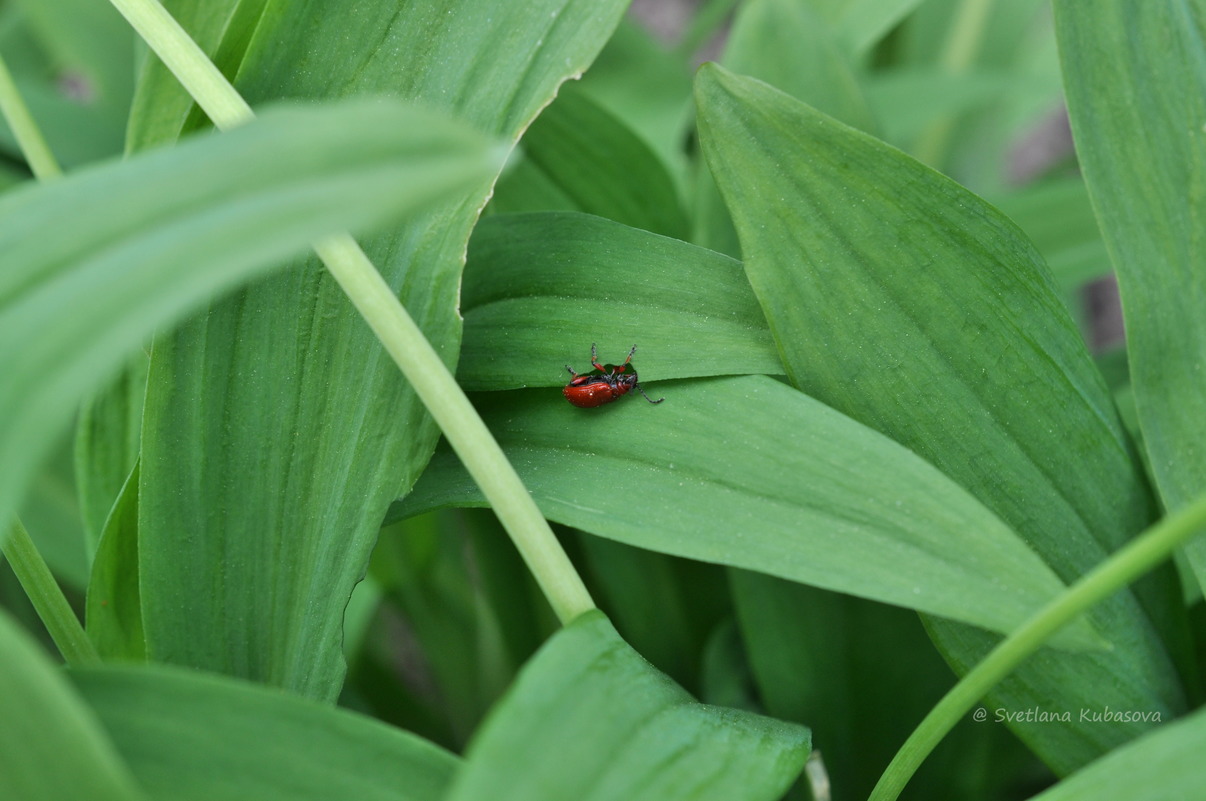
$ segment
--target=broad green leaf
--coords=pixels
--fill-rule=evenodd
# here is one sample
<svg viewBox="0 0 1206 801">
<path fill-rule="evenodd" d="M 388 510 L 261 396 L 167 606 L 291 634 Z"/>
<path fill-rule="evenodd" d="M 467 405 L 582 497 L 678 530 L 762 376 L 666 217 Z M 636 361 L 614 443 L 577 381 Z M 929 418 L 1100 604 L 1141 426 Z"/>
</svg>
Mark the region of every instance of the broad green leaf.
<svg viewBox="0 0 1206 801">
<path fill-rule="evenodd" d="M 685 238 L 688 223 L 670 173 L 650 147 L 608 111 L 569 84 L 523 135 L 522 146 L 523 158 L 517 168 L 502 176 L 490 203 L 495 212 L 510 212 L 561 209 L 582 211 L 675 238 Z"/>
<path fill-rule="evenodd" d="M 1079 177 L 1035 184 L 993 199 L 995 205 L 1021 227 L 1043 255 L 1060 290 L 1067 294 L 1082 287 L 1087 281 L 1107 275 L 1111 269 L 1108 255 L 1091 206 L 1084 182 Z"/>
<path fill-rule="evenodd" d="M 742 4 L 725 46 L 723 62 L 729 69 L 756 77 L 852 125 L 868 131 L 876 128 L 852 67 L 850 54 L 845 52 L 834 31 L 809 4 L 798 0 L 753 0 Z M 693 239 L 699 244 L 734 255 L 741 254 L 733 224 L 701 156 L 697 165 L 700 171 L 696 181 L 696 228 Z"/>
<path fill-rule="evenodd" d="M 575 532 L 581 570 L 599 608 L 608 615 L 623 638 L 656 667 L 685 688 L 692 691 L 700 686 L 701 653 L 706 640 L 727 608 L 727 594 L 716 591 L 725 581 L 723 568 L 636 548 L 596 536 Z"/>
<path fill-rule="evenodd" d="M 337 697 L 344 671 L 340 639 L 345 604 L 362 573 L 389 502 L 411 484 L 435 446 L 436 428 L 388 355 L 313 257 L 288 272 L 244 289 L 154 344 L 142 438 L 139 521 L 142 602 L 149 657 L 262 681 L 326 701 Z M 397 95 L 450 111 L 480 129 L 513 143 L 565 79 L 583 72 L 622 13 L 620 0 L 542 0 L 532 3 L 456 0 L 399 6 L 382 0 L 353 0 L 332 14 L 327 2 L 268 4 L 259 18 L 241 18 L 237 8 L 217 49 L 237 62 L 236 86 L 253 105 L 278 97 L 324 98 L 349 94 Z M 456 309 L 465 245 L 494 178 L 490 174 L 457 197 L 363 242 L 366 252 L 445 361 L 456 365 L 461 324 Z M 181 123 L 177 111 L 165 126 L 151 107 L 135 123 L 167 134 Z"/>
<path fill-rule="evenodd" d="M 888 33 L 919 4 L 921 0 L 809 0 L 801 6 L 808 6 L 828 23 L 838 35 L 838 41 L 842 42 L 852 55 L 863 54 Z"/>
<path fill-rule="evenodd" d="M 766 315 L 792 382 L 802 390 L 910 448 L 968 490 L 1023 537 L 1063 580 L 1071 582 L 1146 525 L 1153 512 L 1148 490 L 1100 374 L 1096 371 L 1040 257 L 1014 224 L 966 190 L 893 149 L 760 83 L 705 66 L 696 81 L 702 144 L 741 236 L 747 274 Z M 1089 617 L 1116 644 L 1112 652 L 1036 657 L 998 691 L 1022 709 L 1056 697 L 1087 706 L 1142 707 L 1172 714 L 1184 706 L 1181 684 L 1159 634 L 1177 608 L 1165 585 L 1151 584 L 1140 605 L 1129 590 L 1100 605 Z M 1141 722 L 1094 730 L 1075 721 L 1014 726 L 1056 770 L 1072 769 L 1151 726 Z M 949 661 L 964 671 L 993 645 L 985 634 L 937 621 L 930 626 Z"/>
<path fill-rule="evenodd" d="M 103 660 L 145 661 L 146 653 L 139 585 L 138 530 L 138 468 L 136 463 L 122 487 L 105 524 L 92 567 L 92 575 L 87 587 L 85 611 L 86 631 Z"/>
<path fill-rule="evenodd" d="M 762 375 L 648 387 L 666 403 L 652 408 L 642 398 L 622 399 L 623 408 L 584 410 L 569 406 L 556 390 L 516 392 L 494 398 L 482 414 L 547 518 L 639 547 L 708 562 L 736 566 L 969 622 L 996 631 L 1010 631 L 1062 589 L 1062 583 L 1012 532 L 967 493 L 908 450 L 789 387 Z M 482 505 L 482 496 L 450 451 L 441 448 L 417 486 L 394 513 L 403 516 L 450 504 Z M 1093 641 L 1087 629 L 1080 629 L 1065 642 L 1081 646 Z"/>
<path fill-rule="evenodd" d="M 1078 155 L 1119 284 L 1122 297 L 1135 402 L 1157 488 L 1167 508 L 1176 509 L 1206 490 L 1206 440 L 1203 436 L 1206 402 L 1206 249 L 1206 2 L 1136 1 L 1113 0 L 1095 5 L 1091 12 L 1064 2 L 1056 3 L 1057 25 L 1068 103 Z M 1206 585 L 1206 542 L 1200 537 L 1185 547 L 1200 584 Z"/>
<path fill-rule="evenodd" d="M 1128 801 L 1141 798 L 1145 801 L 1179 801 L 1198 797 L 1206 783 L 1206 770 L 1201 757 L 1206 747 L 1206 709 L 1162 727 L 1138 740 L 1120 748 L 1033 798 L 1032 801 Z"/>
<path fill-rule="evenodd" d="M 837 34 L 808 3 L 797 0 L 751 0 L 742 4 L 725 49 L 723 62 L 729 70 L 754 76 L 853 126 L 870 131 L 874 126 L 868 106 L 853 72 L 849 54 L 842 49 Z"/>
<path fill-rule="evenodd" d="M 335 799 L 398 801 L 440 801 L 459 763 L 455 756 L 413 735 L 353 713 L 222 677 L 158 666 L 75 671 L 70 678 L 98 716 L 137 779 L 153 797 L 187 801 L 329 801 Z"/>
<path fill-rule="evenodd" d="M 914 613 L 881 604 L 736 569 L 730 571 L 730 584 L 744 642 L 760 698 L 768 715 L 810 725 L 814 749 L 822 754 L 835 801 L 864 801 L 879 777 L 876 768 L 887 764 L 914 728 L 951 685 L 951 676 Z M 1018 794 L 1008 781 L 1021 768 L 1034 775 L 1036 760 L 1005 727 L 977 722 L 968 716 L 925 761 L 902 798 L 930 799 L 935 787 L 943 786 L 943 796 L 984 801 L 1013 799 Z"/>
<path fill-rule="evenodd" d="M 0 612 L 0 798 L 24 801 L 57 801 L 88 798 L 98 801 L 135 801 L 144 798 L 125 764 L 92 713 L 63 678 L 61 672 L 5 612 Z"/>
<path fill-rule="evenodd" d="M 86 401 L 78 417 L 75 441 L 75 471 L 87 541 L 87 556 L 91 560 L 100 540 L 103 527 L 124 484 L 137 460 L 140 445 L 141 423 L 149 362 L 145 353 L 139 352 L 132 357 L 116 378 Z"/>
<path fill-rule="evenodd" d="M 628 17 L 623 20 L 581 82 L 582 90 L 608 110 L 649 143 L 675 175 L 681 178 L 685 172 L 683 142 L 689 128 L 691 79 L 690 65 L 662 45 L 643 27 Z"/>
<path fill-rule="evenodd" d="M 0 248 L 9 267 L 0 273 L 0 342 L 24 344 L 0 350 L 0 461 L 6 468 L 0 487 L 0 519 L 8 519 L 32 474 L 70 421 L 79 402 L 121 364 L 159 326 L 169 325 L 210 297 L 264 271 L 322 234 L 384 221 L 460 188 L 495 168 L 500 156 L 479 136 L 430 113 L 381 102 L 349 104 L 323 109 L 280 109 L 242 130 L 192 141 L 180 148 L 83 171 L 45 186 L 32 186 L 0 196 Z"/>
<path fill-rule="evenodd" d="M 447 796 L 448 801 L 496 800 L 561 801 L 571 798 L 586 801 L 724 801 L 778 799 L 801 770 L 809 750 L 808 729 L 740 711 L 702 705 L 652 667 L 618 637 L 607 618 L 594 611 L 565 626 L 525 667 L 515 684 L 490 715 L 467 750 L 466 762 Z"/>
<path fill-rule="evenodd" d="M 651 377 L 670 378 L 743 373 L 782 373 L 782 369 L 763 318 L 738 262 L 708 250 L 598 218 L 572 213 L 536 213 L 483 219 L 470 243 L 462 297 L 465 331 L 458 381 L 468 389 L 491 390 L 566 384 L 565 363 L 586 371 L 592 341 L 604 360 L 619 361 L 633 344 L 647 343 L 635 356 Z M 682 343 L 676 349 L 648 347 L 657 342 Z"/>
</svg>

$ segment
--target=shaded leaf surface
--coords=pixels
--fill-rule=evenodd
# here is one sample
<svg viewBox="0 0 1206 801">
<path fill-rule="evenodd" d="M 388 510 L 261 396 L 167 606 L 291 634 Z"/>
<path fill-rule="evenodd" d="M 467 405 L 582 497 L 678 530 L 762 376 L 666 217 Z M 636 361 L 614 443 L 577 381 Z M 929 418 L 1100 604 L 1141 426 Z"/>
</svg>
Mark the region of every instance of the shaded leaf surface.
<svg viewBox="0 0 1206 801">
<path fill-rule="evenodd" d="M 1053 573 L 996 518 L 953 483 L 906 449 L 769 377 L 749 377 L 658 385 L 667 402 L 653 409 L 638 397 L 599 411 L 571 407 L 554 390 L 492 396 L 482 415 L 549 519 L 636 546 L 708 562 L 737 566 L 970 622 L 998 631 L 1009 631 L 1063 587 Z M 449 451 L 441 449 L 413 492 L 393 512 L 401 516 L 448 504 L 483 504 L 479 491 Z M 1082 629 L 1075 635 L 1083 646 L 1092 636 Z"/>
<path fill-rule="evenodd" d="M 0 797 L 25 801 L 60 801 L 67 798 L 86 798 L 101 801 L 138 801 L 144 797 L 127 768 L 96 719 L 50 661 L 26 633 L 20 630 L 6 613 L 0 611 L 0 721 L 5 722 L 0 728 Z"/>
<path fill-rule="evenodd" d="M 1203 765 L 1202 754 L 1206 746 L 1206 712 L 1200 711 L 1182 720 L 1173 722 L 1148 735 L 1109 754 L 1046 791 L 1034 797 L 1031 801 L 1097 801 L 1101 799 L 1121 799 L 1142 798 L 1146 801 L 1178 801 L 1196 797 L 1206 783 L 1206 769 Z"/>
<path fill-rule="evenodd" d="M 1110 1 L 1088 13 L 1065 2 L 1056 3 L 1057 25 L 1068 105 L 1079 158 L 1122 294 L 1135 405 L 1155 480 L 1165 505 L 1174 510 L 1206 491 L 1206 368 L 1206 144 L 1206 2 L 1143 2 Z M 1206 583 L 1206 543 L 1199 537 L 1185 547 L 1199 582 Z"/>
<path fill-rule="evenodd" d="M 482 798 L 551 801 L 573 798 L 588 801 L 729 801 L 779 798 L 799 772 L 809 751 L 809 736 L 806 728 L 740 711 L 702 705 L 651 666 L 619 638 L 607 618 L 594 611 L 566 626 L 533 658 L 487 720 L 467 751 L 466 764 L 448 795 L 448 801 L 468 801 Z"/>
<path fill-rule="evenodd" d="M 688 224 L 672 178 L 656 154 L 627 126 L 573 85 L 568 85 L 524 134 L 521 145 L 523 157 L 518 166 L 502 177 L 491 200 L 491 209 L 500 213 L 562 209 L 581 211 L 668 236 L 684 239 Z"/>
<path fill-rule="evenodd" d="M 882 143 L 826 117 L 759 82 L 705 66 L 696 86 L 704 151 L 737 224 L 749 276 L 794 385 L 914 450 L 968 490 L 1021 534 L 1063 580 L 1072 581 L 1145 526 L 1153 511 L 1146 485 L 1100 375 L 1092 364 L 1039 256 L 1015 226 L 972 194 Z M 1036 658 L 999 690 L 1011 709 L 1036 706 L 1053 697 L 1094 707 L 1131 705 L 1171 713 L 1184 704 L 1180 683 L 1156 626 L 1175 613 L 1175 598 L 1145 594 L 1147 615 L 1128 591 L 1093 610 L 1093 623 L 1116 643 L 1113 652 Z M 1057 770 L 1070 770 L 1147 727 L 1141 722 L 1092 730 L 1074 720 L 1069 724 L 1018 725 L 1015 729 Z M 929 628 L 950 661 L 964 671 L 991 647 L 991 637 L 935 620 Z"/>
<path fill-rule="evenodd" d="M 316 259 L 310 258 L 287 273 L 248 288 L 155 343 L 144 419 L 139 528 L 143 610 L 151 658 L 202 667 L 286 687 L 317 699 L 335 699 L 344 673 L 339 637 L 347 598 L 363 572 L 387 504 L 411 483 L 435 444 L 436 428 L 387 355 Z M 547 0 L 523 4 L 461 0 L 406 5 L 370 0 L 343 3 L 337 15 L 322 1 L 266 5 L 261 16 L 236 8 L 215 48 L 237 66 L 236 86 L 253 105 L 281 97 L 316 99 L 355 94 L 398 95 L 449 111 L 479 129 L 513 142 L 563 80 L 584 70 L 616 23 L 622 4 L 589 0 Z M 451 200 L 363 242 L 365 251 L 436 349 L 451 366 L 457 358 L 460 324 L 455 308 L 465 244 L 494 177 L 491 173 Z M 169 137 L 182 123 L 177 108 L 166 125 L 151 108 L 136 122 Z"/>
<path fill-rule="evenodd" d="M 393 104 L 361 103 L 330 109 L 282 109 L 235 133 L 193 141 L 177 149 L 83 171 L 48 185 L 27 187 L 0 196 L 0 247 L 10 268 L 0 273 L 0 342 L 24 342 L 23 347 L 0 349 L 0 422 L 0 458 L 7 468 L 0 486 L 0 519 L 7 519 L 35 468 L 67 426 L 81 400 L 115 370 L 157 327 L 170 324 L 210 297 L 264 271 L 324 233 L 381 222 L 488 172 L 499 162 L 483 139 L 445 120 Z M 399 136 L 399 127 L 410 127 L 411 135 Z"/>
<path fill-rule="evenodd" d="M 267 801 L 328 801 L 334 799 L 409 801 L 439 801 L 457 766 L 457 757 L 415 736 L 363 716 L 233 680 L 161 667 L 111 668 L 74 672 L 71 680 L 92 707 L 137 778 L 153 797 L 190 801 L 241 801 L 252 798 Z"/>
<path fill-rule="evenodd" d="M 738 262 L 708 250 L 594 217 L 570 213 L 537 213 L 487 218 L 473 231 L 462 296 L 466 330 L 458 379 L 467 389 L 495 390 L 534 386 L 559 386 L 567 382 L 566 363 L 587 371 L 591 343 L 597 343 L 603 361 L 620 361 L 634 343 L 644 343 L 635 358 L 649 377 L 666 378 L 741 373 L 782 373 L 767 327 Z"/>
</svg>

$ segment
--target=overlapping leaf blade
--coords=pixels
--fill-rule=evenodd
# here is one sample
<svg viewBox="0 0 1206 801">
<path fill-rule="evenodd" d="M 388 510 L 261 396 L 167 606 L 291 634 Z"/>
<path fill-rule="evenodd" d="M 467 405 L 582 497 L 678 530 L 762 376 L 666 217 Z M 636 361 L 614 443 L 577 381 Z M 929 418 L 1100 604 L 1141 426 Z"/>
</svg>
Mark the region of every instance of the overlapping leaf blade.
<svg viewBox="0 0 1206 801">
<path fill-rule="evenodd" d="M 274 684 L 317 698 L 333 700 L 344 676 L 339 634 L 347 598 L 362 573 L 387 504 L 412 482 L 434 446 L 435 426 L 363 322 L 313 258 L 277 279 L 256 284 L 155 343 L 144 418 L 139 509 L 139 551 L 147 648 L 152 659 L 193 665 Z M 623 5 L 615 0 L 547 0 L 523 4 L 458 0 L 402 6 L 380 0 L 354 0 L 332 14 L 326 2 L 308 2 L 266 5 L 262 16 L 235 9 L 217 46 L 237 68 L 236 86 L 253 105 L 279 96 L 321 98 L 351 94 L 395 94 L 452 111 L 479 128 L 513 141 L 565 79 L 585 69 L 618 20 Z M 455 363 L 460 339 L 456 303 L 465 243 L 494 176 L 490 176 L 448 204 L 364 243 L 365 250 L 447 363 Z M 135 124 L 169 134 L 181 125 L 179 109 L 167 109 L 170 124 L 162 124 L 152 107 Z M 247 41 L 245 52 L 228 44 Z"/>
<path fill-rule="evenodd" d="M 572 85 L 563 87 L 557 98 L 524 134 L 521 162 L 499 181 L 489 207 L 498 213 L 561 209 L 581 211 L 668 236 L 684 239 L 688 225 L 674 182 L 655 152 L 630 129 L 581 90 Z"/>
<path fill-rule="evenodd" d="M 27 634 L 19 629 L 6 613 L 0 612 L 0 719 L 5 723 L 0 728 L 0 797 L 28 801 L 59 801 L 65 798 L 87 798 L 102 801 L 138 801 L 145 798 L 110 740 L 92 713 Z"/>
<path fill-rule="evenodd" d="M 517 392 L 493 399 L 483 415 L 548 518 L 636 546 L 708 562 L 737 566 L 974 623 L 996 631 L 1009 631 L 1062 589 L 1062 584 L 1016 536 L 964 491 L 904 448 L 771 378 L 752 376 L 656 386 L 667 402 L 653 410 L 639 397 L 595 415 L 570 406 L 555 392 Z M 449 451 L 441 449 L 412 493 L 395 511 L 400 516 L 442 505 L 483 503 L 479 492 Z M 1067 640 L 1082 647 L 1094 641 L 1083 627 Z"/>
<path fill-rule="evenodd" d="M 159 326 L 168 325 L 216 294 L 267 270 L 321 234 L 383 221 L 465 185 L 493 169 L 501 157 L 481 137 L 434 114 L 392 104 L 362 102 L 323 110 L 282 109 L 229 136 L 204 138 L 180 148 L 82 172 L 45 186 L 34 186 L 0 197 L 0 247 L 9 266 L 0 276 L 0 341 L 24 345 L 0 349 L 0 458 L 6 466 L 0 486 L 0 519 L 8 519 L 30 476 L 69 423 L 78 404 Z"/>
<path fill-rule="evenodd" d="M 702 705 L 648 664 L 620 638 L 605 617 L 593 611 L 564 628 L 527 664 L 514 685 L 491 714 L 468 749 L 466 763 L 448 795 L 448 801 L 469 801 L 488 797 L 500 801 L 560 801 L 569 797 L 586 801 L 749 801 L 778 799 L 801 770 L 810 746 L 806 728 L 739 711 Z"/>
<path fill-rule="evenodd" d="M 1201 756 L 1206 746 L 1206 711 L 1199 711 L 1183 720 L 1177 721 L 1113 752 L 1035 797 L 1031 801 L 1097 801 L 1101 799 L 1123 799 L 1142 798 L 1146 801 L 1174 801 L 1195 797 L 1206 783 L 1206 773 Z"/>
<path fill-rule="evenodd" d="M 650 377 L 667 378 L 745 373 L 782 373 L 782 369 L 760 311 L 737 261 L 707 250 L 599 218 L 570 213 L 537 213 L 486 218 L 471 239 L 462 300 L 466 331 L 458 379 L 468 390 L 492 390 L 565 384 L 565 362 L 585 370 L 592 341 L 604 360 L 619 360 L 634 343 L 646 343 L 636 358 Z"/>
<path fill-rule="evenodd" d="M 1072 580 L 1145 525 L 1153 512 L 1146 486 L 1104 386 L 1058 298 L 1041 259 L 1016 228 L 972 194 L 885 145 L 820 114 L 763 84 L 706 66 L 696 79 L 702 143 L 741 236 L 747 271 L 793 381 L 800 388 L 911 448 L 965 487 L 1019 532 L 1063 579 Z M 1112 652 L 1035 660 L 998 692 L 1009 708 L 1027 708 L 1057 697 L 1072 707 L 1130 706 L 1172 713 L 1185 703 L 1176 672 L 1152 619 L 1163 624 L 1173 612 L 1174 598 L 1146 596 L 1147 612 L 1126 592 L 1096 609 L 1092 620 L 1118 644 Z M 1092 730 L 1074 721 L 1067 725 L 1016 726 L 1021 735 L 1056 769 L 1070 770 L 1151 725 L 1132 722 L 1105 730 Z M 930 626 L 951 663 L 965 670 L 992 646 L 984 634 L 934 621 Z"/>
<path fill-rule="evenodd" d="M 1155 481 L 1166 506 L 1175 510 L 1206 490 L 1206 313 L 1206 119 L 1206 2 L 1112 0 L 1087 9 L 1064 2 L 1057 3 L 1057 26 L 1069 109 L 1079 158 L 1122 294 L 1135 403 Z M 1200 537 L 1185 548 L 1200 583 L 1206 583 L 1206 542 Z"/>
<path fill-rule="evenodd" d="M 360 715 L 222 677 L 156 666 L 140 668 L 109 668 L 74 672 L 71 680 L 93 709 L 137 779 L 153 797 L 192 801 L 233 801 L 252 798 L 264 801 L 325 801 L 336 798 L 364 801 L 440 801 L 459 763 L 455 756 L 415 736 Z"/>
</svg>

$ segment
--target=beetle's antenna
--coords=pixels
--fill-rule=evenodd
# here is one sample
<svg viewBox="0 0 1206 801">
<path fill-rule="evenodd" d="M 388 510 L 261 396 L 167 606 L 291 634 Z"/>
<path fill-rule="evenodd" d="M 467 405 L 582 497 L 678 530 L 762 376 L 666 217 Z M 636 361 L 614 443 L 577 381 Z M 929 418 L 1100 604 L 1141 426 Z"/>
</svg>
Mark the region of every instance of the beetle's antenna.
<svg viewBox="0 0 1206 801">
<path fill-rule="evenodd" d="M 642 395 L 648 401 L 652 404 L 657 404 L 662 402 L 666 399 L 664 397 L 657 400 L 651 399 L 644 391 L 641 387 L 639 383 L 635 383 L 634 386 Z"/>
</svg>

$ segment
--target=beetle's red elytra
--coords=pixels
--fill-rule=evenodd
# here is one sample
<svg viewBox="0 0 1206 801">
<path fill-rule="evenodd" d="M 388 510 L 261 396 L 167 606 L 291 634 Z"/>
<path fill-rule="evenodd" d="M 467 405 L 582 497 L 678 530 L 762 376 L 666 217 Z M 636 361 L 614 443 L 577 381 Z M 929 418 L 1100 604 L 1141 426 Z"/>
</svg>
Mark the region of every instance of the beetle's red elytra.
<svg viewBox="0 0 1206 801">
<path fill-rule="evenodd" d="M 643 391 L 638 382 L 638 375 L 631 361 L 636 349 L 634 345 L 623 363 L 619 365 L 598 363 L 596 344 L 592 343 L 592 351 L 591 362 L 594 369 L 588 373 L 578 375 L 571 366 L 565 365 L 572 379 L 563 389 L 564 396 L 572 405 L 582 408 L 594 408 L 614 401 L 635 389 L 648 401 L 653 404 L 661 403 L 664 399 L 653 400 Z"/>
</svg>

